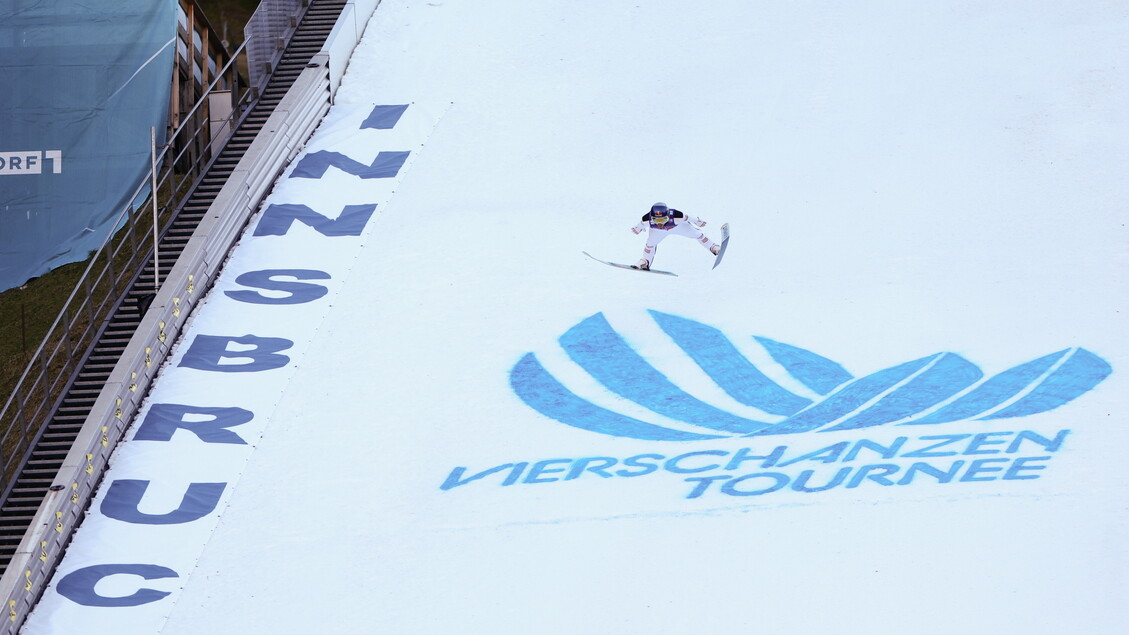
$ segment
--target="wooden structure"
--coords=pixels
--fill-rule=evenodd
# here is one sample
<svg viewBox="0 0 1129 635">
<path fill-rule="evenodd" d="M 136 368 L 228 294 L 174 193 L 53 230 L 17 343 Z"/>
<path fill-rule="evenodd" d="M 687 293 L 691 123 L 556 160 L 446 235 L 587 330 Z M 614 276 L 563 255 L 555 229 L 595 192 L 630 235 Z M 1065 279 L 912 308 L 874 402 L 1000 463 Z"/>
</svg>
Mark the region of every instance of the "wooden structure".
<svg viewBox="0 0 1129 635">
<path fill-rule="evenodd" d="M 172 80 L 168 130 L 170 134 L 188 122 L 181 134 L 169 139 L 178 162 L 186 161 L 193 164 L 200 160 L 208 161 L 208 148 L 221 137 L 231 133 L 230 123 L 246 85 L 239 73 L 237 64 L 229 64 L 233 55 L 227 48 L 227 44 L 211 25 L 196 0 L 178 0 L 178 21 L 175 64 Z M 209 103 L 196 107 L 203 98 Z"/>
</svg>

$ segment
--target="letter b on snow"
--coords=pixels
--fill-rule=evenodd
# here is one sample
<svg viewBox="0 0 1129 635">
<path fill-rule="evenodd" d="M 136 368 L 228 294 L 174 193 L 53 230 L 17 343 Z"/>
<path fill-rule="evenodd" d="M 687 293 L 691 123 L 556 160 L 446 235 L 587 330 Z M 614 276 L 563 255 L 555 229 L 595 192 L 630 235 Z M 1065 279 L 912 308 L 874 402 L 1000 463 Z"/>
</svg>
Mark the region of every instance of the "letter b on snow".
<svg viewBox="0 0 1129 635">
<path fill-rule="evenodd" d="M 280 368 L 289 362 L 290 358 L 280 352 L 292 347 L 294 343 L 289 340 L 282 338 L 247 335 L 240 337 L 199 335 L 195 339 L 179 364 L 179 366 L 208 371 L 225 372 L 255 372 Z M 238 345 L 234 350 L 231 343 Z"/>
</svg>

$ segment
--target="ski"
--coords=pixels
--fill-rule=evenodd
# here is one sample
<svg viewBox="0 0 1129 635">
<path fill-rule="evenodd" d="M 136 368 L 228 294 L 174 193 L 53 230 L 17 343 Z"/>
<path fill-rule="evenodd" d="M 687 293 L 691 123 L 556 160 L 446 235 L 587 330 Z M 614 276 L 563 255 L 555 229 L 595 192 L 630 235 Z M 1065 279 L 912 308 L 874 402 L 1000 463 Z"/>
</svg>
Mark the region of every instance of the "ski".
<svg viewBox="0 0 1129 635">
<path fill-rule="evenodd" d="M 721 227 L 721 236 L 722 234 L 721 246 L 718 253 L 715 258 L 715 262 L 712 268 L 716 268 L 720 263 L 725 253 L 729 239 L 730 232 L 728 223 L 724 223 Z"/>
<path fill-rule="evenodd" d="M 619 268 L 643 272 L 677 277 L 677 274 L 667 271 L 648 269 L 640 269 L 634 266 L 625 264 L 617 263 L 599 259 L 584 251 L 582 251 L 583 254 L 596 261 L 607 265 Z"/>
</svg>

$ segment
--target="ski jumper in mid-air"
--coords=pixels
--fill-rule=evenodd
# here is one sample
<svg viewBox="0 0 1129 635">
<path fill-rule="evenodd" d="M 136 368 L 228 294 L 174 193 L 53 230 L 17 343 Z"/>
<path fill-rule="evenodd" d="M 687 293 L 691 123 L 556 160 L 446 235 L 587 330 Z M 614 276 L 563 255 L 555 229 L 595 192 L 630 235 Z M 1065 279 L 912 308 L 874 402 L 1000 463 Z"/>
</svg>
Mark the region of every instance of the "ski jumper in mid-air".
<svg viewBox="0 0 1129 635">
<path fill-rule="evenodd" d="M 695 240 L 716 256 L 721 247 L 697 228 L 706 226 L 706 221 L 694 216 L 689 216 L 678 210 L 669 208 L 663 202 L 658 202 L 651 206 L 651 211 L 644 215 L 639 223 L 630 229 L 637 235 L 646 230 L 648 234 L 642 258 L 633 267 L 637 269 L 649 269 L 653 260 L 659 243 L 670 235 L 684 236 Z"/>
</svg>

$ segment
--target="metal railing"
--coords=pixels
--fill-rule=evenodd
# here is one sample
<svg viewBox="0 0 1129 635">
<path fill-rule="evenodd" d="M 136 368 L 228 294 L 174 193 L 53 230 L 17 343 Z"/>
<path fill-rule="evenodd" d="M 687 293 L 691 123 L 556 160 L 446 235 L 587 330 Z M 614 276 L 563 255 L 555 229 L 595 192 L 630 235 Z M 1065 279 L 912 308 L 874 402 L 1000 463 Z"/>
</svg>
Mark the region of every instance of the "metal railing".
<svg viewBox="0 0 1129 635">
<path fill-rule="evenodd" d="M 241 102 L 220 125 L 227 123 L 225 136 L 213 136 L 209 131 L 217 127 L 215 120 L 209 125 L 208 99 L 201 99 L 184 117 L 181 125 L 170 136 L 155 158 L 156 170 L 148 172 L 112 226 L 114 228 L 91 258 L 84 272 L 30 360 L 0 412 L 0 491 L 5 499 L 24 459 L 35 443 L 48 418 L 57 408 L 66 388 L 86 361 L 86 356 L 124 293 L 132 287 L 155 249 L 151 249 L 154 232 L 163 233 L 197 181 L 201 178 L 227 140 L 227 136 L 246 105 Z M 245 47 L 240 47 L 208 88 L 209 94 L 235 63 Z M 153 291 L 157 288 L 156 280 L 151 280 Z M 158 203 L 154 210 L 153 195 Z"/>
</svg>

